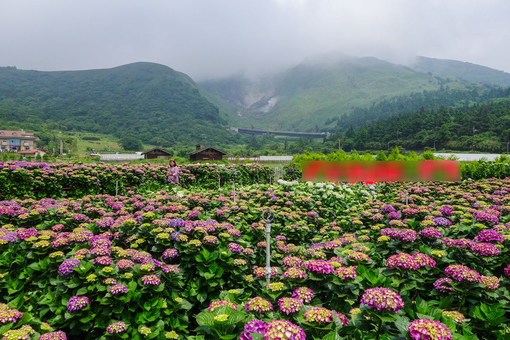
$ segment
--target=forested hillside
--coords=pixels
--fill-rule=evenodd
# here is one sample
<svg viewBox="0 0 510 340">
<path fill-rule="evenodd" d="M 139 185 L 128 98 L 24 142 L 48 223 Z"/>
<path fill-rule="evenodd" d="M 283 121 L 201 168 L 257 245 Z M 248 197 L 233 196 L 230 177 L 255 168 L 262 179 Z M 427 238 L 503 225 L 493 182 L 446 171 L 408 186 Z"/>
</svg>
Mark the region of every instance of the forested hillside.
<svg viewBox="0 0 510 340">
<path fill-rule="evenodd" d="M 85 131 L 113 135 L 120 138 L 127 135 L 136 137 L 148 144 L 170 146 L 179 148 L 202 142 L 206 139 L 219 147 L 237 142 L 239 136 L 228 131 L 221 125 L 227 123 L 225 115 L 220 114 L 219 109 L 200 94 L 199 90 L 191 78 L 162 65 L 150 63 L 135 63 L 110 69 L 79 71 L 45 72 L 18 70 L 14 68 L 0 68 L 0 118 L 3 128 L 22 128 L 35 131 L 50 129 Z"/>
<path fill-rule="evenodd" d="M 476 103 L 480 103 L 495 98 L 503 98 L 509 95 L 510 91 L 508 88 L 503 88 L 499 87 L 493 88 L 487 87 L 476 90 L 452 90 L 447 86 L 441 86 L 439 90 L 433 91 L 425 91 L 416 93 L 412 93 L 408 96 L 400 96 L 390 100 L 384 100 L 367 108 L 356 107 L 352 112 L 343 116 L 328 120 L 326 123 L 329 124 L 336 122 L 336 126 L 330 129 L 331 132 L 343 132 L 350 127 L 356 128 L 383 119 L 406 113 L 412 113 L 420 110 L 437 111 L 442 108 L 459 107 L 466 107 Z"/>
<path fill-rule="evenodd" d="M 444 107 L 438 110 L 427 110 L 423 109 L 410 113 L 400 115 L 370 123 L 357 129 L 351 127 L 344 133 L 336 133 L 329 138 L 329 142 L 336 142 L 340 139 L 344 149 L 371 150 L 383 150 L 389 147 L 397 145 L 409 150 L 421 150 L 428 147 L 432 149 L 435 140 L 436 149 L 465 150 L 470 150 L 490 152 L 499 152 L 506 151 L 507 145 L 510 140 L 510 89 L 505 89 L 506 99 L 501 98 L 470 106 L 455 108 L 448 108 Z"/>
</svg>

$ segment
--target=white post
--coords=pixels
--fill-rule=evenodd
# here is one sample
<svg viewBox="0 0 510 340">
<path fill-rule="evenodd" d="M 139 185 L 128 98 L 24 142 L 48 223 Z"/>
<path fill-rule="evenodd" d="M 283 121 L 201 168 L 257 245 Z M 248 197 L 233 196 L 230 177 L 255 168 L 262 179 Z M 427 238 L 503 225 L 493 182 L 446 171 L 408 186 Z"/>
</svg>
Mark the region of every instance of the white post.
<svg viewBox="0 0 510 340">
<path fill-rule="evenodd" d="M 263 219 L 266 223 L 265 229 L 266 233 L 266 266 L 265 270 L 266 278 L 266 290 L 267 290 L 270 283 L 271 277 L 271 268 L 270 264 L 271 254 L 270 242 L 271 238 L 270 234 L 271 232 L 271 222 L 273 218 L 273 213 L 268 209 L 262 213 L 262 217 Z"/>
<path fill-rule="evenodd" d="M 405 193 L 406 205 L 408 205 L 408 190 L 406 189 Z"/>
</svg>

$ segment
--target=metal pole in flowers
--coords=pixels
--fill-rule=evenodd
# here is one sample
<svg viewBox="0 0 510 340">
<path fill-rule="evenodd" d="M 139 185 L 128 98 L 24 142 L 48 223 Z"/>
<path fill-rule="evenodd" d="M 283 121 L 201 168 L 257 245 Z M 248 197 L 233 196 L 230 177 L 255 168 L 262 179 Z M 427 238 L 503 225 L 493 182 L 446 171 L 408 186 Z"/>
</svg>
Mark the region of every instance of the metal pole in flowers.
<svg viewBox="0 0 510 340">
<path fill-rule="evenodd" d="M 266 278 L 266 288 L 267 290 L 270 283 L 271 275 L 271 270 L 270 261 L 271 253 L 270 244 L 271 222 L 273 221 L 274 215 L 271 210 L 267 209 L 262 213 L 262 217 L 266 224 L 265 226 L 266 236 L 266 266 L 265 270 Z"/>
<path fill-rule="evenodd" d="M 116 194 L 115 196 L 117 199 L 118 195 L 118 180 L 116 180 Z"/>
</svg>

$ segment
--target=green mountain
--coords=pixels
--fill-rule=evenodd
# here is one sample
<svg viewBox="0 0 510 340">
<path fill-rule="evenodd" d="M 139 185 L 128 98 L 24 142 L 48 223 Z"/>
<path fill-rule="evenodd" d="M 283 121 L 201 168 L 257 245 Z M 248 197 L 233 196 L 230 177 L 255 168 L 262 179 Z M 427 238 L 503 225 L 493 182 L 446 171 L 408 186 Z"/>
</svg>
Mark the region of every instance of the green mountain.
<svg viewBox="0 0 510 340">
<path fill-rule="evenodd" d="M 453 60 L 446 60 L 423 57 L 418 57 L 416 63 L 411 67 L 416 71 L 425 73 L 429 73 L 434 76 L 447 77 L 455 77 L 470 82 L 478 82 L 488 84 L 493 84 L 505 86 L 510 86 L 510 74 L 483 66 L 470 63 Z"/>
<path fill-rule="evenodd" d="M 1 128 L 22 128 L 35 131 L 50 129 L 91 132 L 114 135 L 119 138 L 126 136 L 133 136 L 148 144 L 182 148 L 191 147 L 198 143 L 206 141 L 219 147 L 239 143 L 239 136 L 225 129 L 231 111 L 230 106 L 223 104 L 223 111 L 206 99 L 206 94 L 186 75 L 163 65 L 140 62 L 108 69 L 77 71 L 44 72 L 21 70 L 10 67 L 0 68 L 0 116 Z"/>
<path fill-rule="evenodd" d="M 484 92 L 496 85 L 504 85 L 503 78 L 510 77 L 510 74 L 482 67 L 465 68 L 465 73 L 458 73 L 459 77 L 445 73 L 436 75 L 431 72 L 394 64 L 371 57 L 357 58 L 341 55 L 335 55 L 313 60 L 308 60 L 280 74 L 255 80 L 246 79 L 240 76 L 199 83 L 207 91 L 222 98 L 237 108 L 244 121 L 253 127 L 274 130 L 309 131 L 335 131 L 339 128 L 345 129 L 352 124 L 358 126 L 366 120 L 379 119 L 383 117 L 365 116 L 361 122 L 357 111 L 370 108 L 382 102 L 391 102 L 419 94 L 429 98 L 433 93 L 443 98 L 439 93 L 443 90 Z M 475 71 L 480 75 L 485 74 L 489 80 L 492 74 L 498 74 L 502 78 L 489 85 L 480 83 L 482 78 L 475 77 Z M 459 100 L 470 101 L 472 96 L 467 97 L 459 95 Z M 458 104 L 448 100 L 448 105 Z M 472 77 L 466 77 L 471 71 Z M 443 102 L 434 99 L 438 104 Z"/>
</svg>

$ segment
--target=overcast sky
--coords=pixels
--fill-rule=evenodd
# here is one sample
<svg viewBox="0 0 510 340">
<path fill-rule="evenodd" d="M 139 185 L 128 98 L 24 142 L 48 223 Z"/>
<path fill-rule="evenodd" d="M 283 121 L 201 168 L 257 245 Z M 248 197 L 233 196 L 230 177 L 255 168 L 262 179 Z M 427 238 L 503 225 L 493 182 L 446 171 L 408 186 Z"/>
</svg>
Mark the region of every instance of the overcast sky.
<svg viewBox="0 0 510 340">
<path fill-rule="evenodd" d="M 15 66 L 20 69 L 51 70 L 75 70 L 113 67 L 137 61 L 146 61 L 160 63 L 187 74 L 197 80 L 225 76 L 242 71 L 254 75 L 265 72 L 277 71 L 296 64 L 308 57 L 336 51 L 356 56 L 372 56 L 398 63 L 407 63 L 416 55 L 472 62 L 510 73 L 510 0 L 504 0 L 268 0 L 5 0 L 0 0 L 0 66 Z"/>
</svg>

